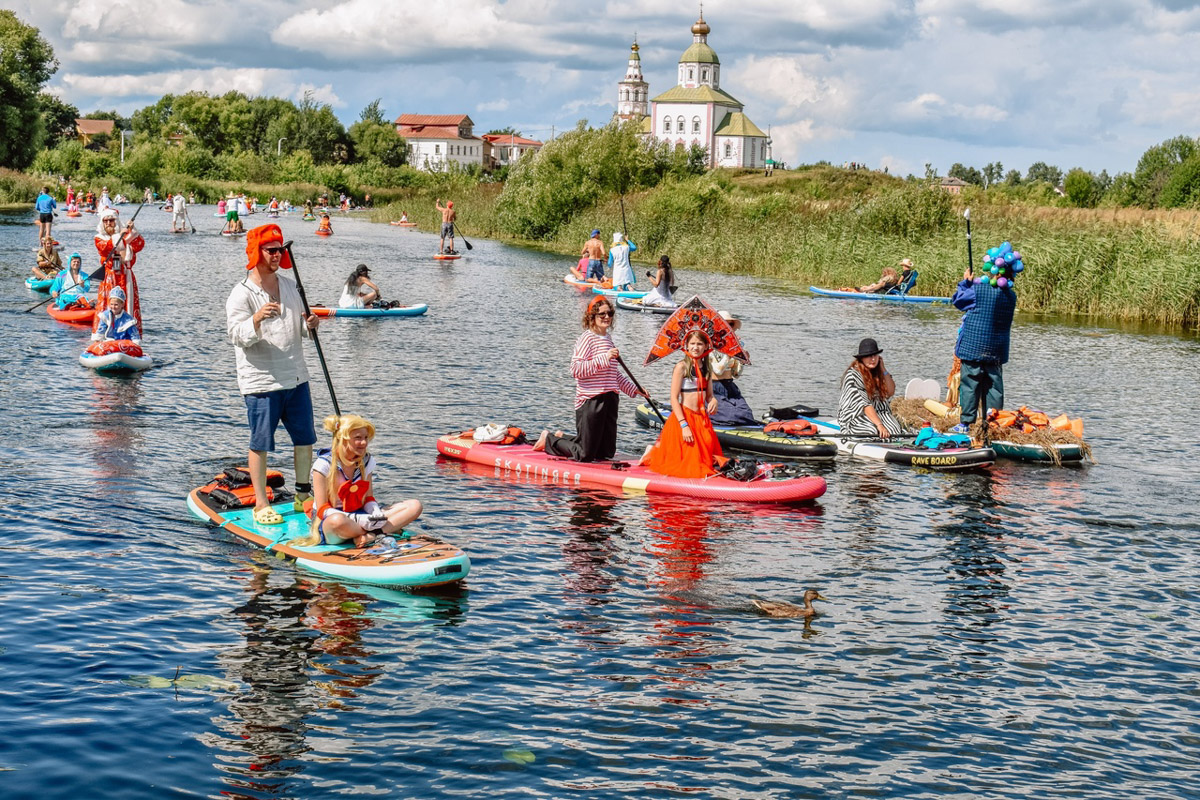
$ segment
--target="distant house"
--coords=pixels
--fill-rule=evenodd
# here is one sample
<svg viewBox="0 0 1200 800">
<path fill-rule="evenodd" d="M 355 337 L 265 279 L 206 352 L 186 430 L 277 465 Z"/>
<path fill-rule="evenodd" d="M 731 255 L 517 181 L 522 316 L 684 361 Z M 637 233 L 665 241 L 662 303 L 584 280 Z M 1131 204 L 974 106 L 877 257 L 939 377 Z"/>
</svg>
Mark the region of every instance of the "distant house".
<svg viewBox="0 0 1200 800">
<path fill-rule="evenodd" d="M 968 184 L 960 179 L 953 177 L 945 177 L 940 180 L 940 188 L 945 191 L 952 194 L 959 194 Z"/>
<path fill-rule="evenodd" d="M 514 163 L 527 153 L 536 153 L 542 148 L 543 142 L 526 138 L 512 134 L 486 134 L 481 137 L 486 144 L 485 150 L 486 156 L 484 163 L 485 169 L 494 170 Z"/>
<path fill-rule="evenodd" d="M 90 145 L 94 137 L 101 134 L 111 136 L 114 132 L 116 123 L 112 120 L 80 119 L 75 120 L 77 139 L 85 146 Z"/>
<path fill-rule="evenodd" d="M 484 166 L 484 141 L 473 134 L 473 121 L 466 115 L 434 115 L 402 114 L 394 122 L 398 134 L 406 140 L 408 147 L 408 163 L 417 168 L 433 171 L 444 169 L 452 162 L 462 166 L 477 165 Z"/>
</svg>

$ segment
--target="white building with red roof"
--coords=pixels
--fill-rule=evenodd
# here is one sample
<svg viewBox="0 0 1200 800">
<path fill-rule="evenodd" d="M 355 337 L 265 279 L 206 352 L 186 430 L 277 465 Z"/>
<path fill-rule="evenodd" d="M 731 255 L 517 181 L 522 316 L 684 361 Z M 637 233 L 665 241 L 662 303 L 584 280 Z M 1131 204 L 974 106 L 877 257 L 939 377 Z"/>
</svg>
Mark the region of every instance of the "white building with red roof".
<svg viewBox="0 0 1200 800">
<path fill-rule="evenodd" d="M 511 165 L 528 153 L 536 153 L 542 148 L 543 142 L 527 138 L 514 134 L 485 134 L 481 137 L 485 143 L 485 161 L 484 165 L 486 169 L 493 170 Z"/>
<path fill-rule="evenodd" d="M 394 122 L 398 134 L 406 140 L 408 147 L 408 163 L 415 168 L 433 171 L 445 170 L 452 163 L 464 167 L 471 165 L 484 166 L 484 141 L 473 134 L 473 122 L 468 115 L 436 115 L 402 114 Z"/>
</svg>

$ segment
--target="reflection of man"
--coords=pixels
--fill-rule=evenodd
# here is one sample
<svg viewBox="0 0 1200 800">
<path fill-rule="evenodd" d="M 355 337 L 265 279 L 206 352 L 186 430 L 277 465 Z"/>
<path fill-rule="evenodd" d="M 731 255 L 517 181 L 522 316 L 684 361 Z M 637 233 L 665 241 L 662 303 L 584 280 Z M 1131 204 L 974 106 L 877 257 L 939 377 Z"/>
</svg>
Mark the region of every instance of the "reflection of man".
<svg viewBox="0 0 1200 800">
<path fill-rule="evenodd" d="M 249 468 L 255 495 L 254 522 L 264 525 L 281 524 L 284 518 L 270 506 L 266 492 L 267 453 L 275 450 L 274 433 L 282 421 L 294 446 L 296 505 L 298 509 L 311 494 L 312 446 L 316 441 L 308 374 L 303 355 L 302 340 L 320 321 L 315 314 L 305 319 L 303 303 L 293 280 L 280 280 L 278 270 L 293 267 L 284 247 L 280 228 L 272 223 L 252 229 L 247 237 L 248 276 L 233 288 L 226 303 L 227 332 L 235 348 L 238 384 L 246 405 L 250 427 Z"/>
<path fill-rule="evenodd" d="M 439 253 L 445 252 L 451 254 L 455 254 L 454 243 L 454 225 L 456 218 L 456 213 L 453 208 L 454 204 L 453 201 L 448 201 L 446 205 L 442 206 L 439 199 L 435 199 L 436 208 L 442 213 L 441 241 L 439 247 Z M 450 241 L 449 251 L 445 249 L 445 242 L 448 237 Z"/>
</svg>

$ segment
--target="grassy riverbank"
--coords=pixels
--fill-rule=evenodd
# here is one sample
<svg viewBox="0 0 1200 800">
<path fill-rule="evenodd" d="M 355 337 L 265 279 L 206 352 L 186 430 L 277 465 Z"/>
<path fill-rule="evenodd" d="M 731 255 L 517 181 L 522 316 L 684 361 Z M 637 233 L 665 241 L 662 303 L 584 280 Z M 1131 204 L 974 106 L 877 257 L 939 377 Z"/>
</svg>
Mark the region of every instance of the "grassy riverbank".
<svg viewBox="0 0 1200 800">
<path fill-rule="evenodd" d="M 920 272 L 920 294 L 951 294 L 967 263 L 963 207 L 971 205 L 976 269 L 988 247 L 1010 240 L 1023 254 L 1028 268 L 1017 284 L 1021 311 L 1145 322 L 1193 330 L 1200 326 L 1200 213 L 1188 211 L 1145 211 L 1134 209 L 1066 209 L 990 203 L 983 192 L 957 198 L 877 173 L 814 167 L 774 175 L 714 173 L 664 184 L 623 198 L 630 235 L 640 246 L 641 261 L 650 263 L 666 252 L 680 269 L 695 267 L 781 279 L 798 287 L 859 285 L 877 279 L 882 268 L 911 256 Z M 576 210 L 569 220 L 539 242 L 521 239 L 504 230 L 498 186 L 481 186 L 454 196 L 464 232 L 540 247 L 572 257 L 595 226 L 608 233 L 622 228 L 620 199 L 611 195 L 594 206 Z M 438 221 L 431 194 L 422 190 L 375 212 L 376 220 L 395 219 L 403 209 L 424 228 L 433 230 Z"/>
</svg>

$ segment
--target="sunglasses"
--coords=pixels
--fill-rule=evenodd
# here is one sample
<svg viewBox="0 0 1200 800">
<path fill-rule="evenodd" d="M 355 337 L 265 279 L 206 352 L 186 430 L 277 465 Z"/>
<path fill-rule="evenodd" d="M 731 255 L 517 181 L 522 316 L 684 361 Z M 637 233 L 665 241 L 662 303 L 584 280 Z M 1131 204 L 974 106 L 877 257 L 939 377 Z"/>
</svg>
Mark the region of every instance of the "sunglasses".
<svg viewBox="0 0 1200 800">
<path fill-rule="evenodd" d="M 281 253 L 286 249 L 282 246 L 265 246 L 261 247 L 262 251 L 270 255 L 273 255 Z"/>
<path fill-rule="evenodd" d="M 594 317 L 601 318 L 609 318 L 613 317 L 613 311 L 602 311 L 596 313 Z"/>
</svg>

